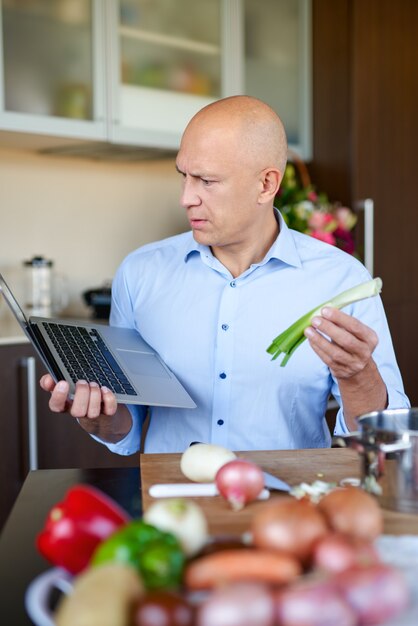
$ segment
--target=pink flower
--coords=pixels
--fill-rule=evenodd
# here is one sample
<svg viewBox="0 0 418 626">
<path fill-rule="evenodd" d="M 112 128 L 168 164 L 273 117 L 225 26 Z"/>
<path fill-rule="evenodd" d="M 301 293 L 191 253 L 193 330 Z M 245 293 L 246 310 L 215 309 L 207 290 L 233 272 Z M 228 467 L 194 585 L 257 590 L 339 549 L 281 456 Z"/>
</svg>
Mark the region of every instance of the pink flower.
<svg viewBox="0 0 418 626">
<path fill-rule="evenodd" d="M 311 201 L 312 202 L 316 202 L 318 198 L 318 196 L 316 192 L 312 190 L 307 195 L 307 199 Z"/>
<path fill-rule="evenodd" d="M 325 230 L 329 232 L 335 229 L 336 222 L 332 214 L 323 212 L 322 211 L 314 210 L 308 219 L 308 225 L 311 229 L 316 230 L 325 231 Z"/>
<path fill-rule="evenodd" d="M 336 245 L 336 240 L 334 236 L 331 232 L 319 231 L 314 231 L 310 233 L 312 237 L 329 244 L 332 245 Z"/>
<path fill-rule="evenodd" d="M 338 225 L 338 227 L 344 230 L 351 230 L 354 226 L 357 220 L 356 216 L 349 208 L 345 207 L 337 207 L 335 210 L 335 215 Z"/>
<path fill-rule="evenodd" d="M 354 239 L 352 235 L 348 230 L 341 228 L 337 228 L 333 233 L 335 237 L 337 243 L 340 248 L 349 254 L 353 254 L 355 250 L 355 244 Z"/>
</svg>

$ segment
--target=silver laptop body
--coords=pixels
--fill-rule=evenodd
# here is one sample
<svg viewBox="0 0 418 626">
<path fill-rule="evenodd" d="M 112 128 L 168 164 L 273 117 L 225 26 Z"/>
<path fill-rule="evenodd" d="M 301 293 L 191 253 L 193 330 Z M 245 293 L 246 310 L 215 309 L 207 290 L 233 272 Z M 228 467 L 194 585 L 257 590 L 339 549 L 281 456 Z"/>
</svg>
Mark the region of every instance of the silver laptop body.
<svg viewBox="0 0 418 626">
<path fill-rule="evenodd" d="M 195 408 L 196 404 L 181 384 L 155 351 L 142 338 L 136 330 L 114 327 L 104 324 L 96 324 L 83 320 L 75 320 L 48 318 L 32 316 L 28 319 L 0 273 L 0 288 L 6 301 L 24 332 L 34 347 L 45 366 L 55 381 L 66 380 L 70 386 L 70 398 L 74 393 L 76 380 L 82 378 L 89 381 L 95 381 L 112 389 L 119 403 L 162 406 L 185 408 Z"/>
</svg>

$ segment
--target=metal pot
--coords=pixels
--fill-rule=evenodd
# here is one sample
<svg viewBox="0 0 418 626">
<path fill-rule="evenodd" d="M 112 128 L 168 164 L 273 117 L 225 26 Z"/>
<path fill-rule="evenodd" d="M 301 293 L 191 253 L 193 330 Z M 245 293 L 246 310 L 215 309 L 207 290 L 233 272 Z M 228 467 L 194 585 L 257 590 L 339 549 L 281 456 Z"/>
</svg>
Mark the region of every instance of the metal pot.
<svg viewBox="0 0 418 626">
<path fill-rule="evenodd" d="M 363 468 L 362 479 L 362 486 L 375 494 L 384 508 L 409 513 L 418 513 L 418 408 L 376 411 L 358 417 L 358 431 L 342 437 L 335 438 L 334 442 L 338 445 L 350 447 L 358 451 L 362 459 Z"/>
</svg>

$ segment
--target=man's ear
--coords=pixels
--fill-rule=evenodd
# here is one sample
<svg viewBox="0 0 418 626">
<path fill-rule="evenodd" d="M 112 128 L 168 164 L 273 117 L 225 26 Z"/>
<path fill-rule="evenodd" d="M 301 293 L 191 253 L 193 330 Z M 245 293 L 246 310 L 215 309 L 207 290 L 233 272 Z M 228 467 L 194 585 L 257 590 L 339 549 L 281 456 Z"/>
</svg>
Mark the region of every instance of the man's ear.
<svg viewBox="0 0 418 626">
<path fill-rule="evenodd" d="M 259 203 L 265 203 L 271 201 L 277 193 L 282 179 L 282 174 L 278 169 L 274 168 L 266 168 L 261 172 L 260 177 L 260 181 L 262 184 L 262 190 L 259 196 Z"/>
</svg>

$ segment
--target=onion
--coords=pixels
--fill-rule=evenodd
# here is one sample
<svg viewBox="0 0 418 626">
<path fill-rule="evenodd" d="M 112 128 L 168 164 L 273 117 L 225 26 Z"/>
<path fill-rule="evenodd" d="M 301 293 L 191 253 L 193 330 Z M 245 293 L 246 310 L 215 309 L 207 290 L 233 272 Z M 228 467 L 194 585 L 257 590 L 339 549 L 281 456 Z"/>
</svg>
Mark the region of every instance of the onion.
<svg viewBox="0 0 418 626">
<path fill-rule="evenodd" d="M 248 503 L 256 499 L 264 487 L 264 476 L 262 471 L 258 465 L 250 461 L 240 459 L 236 459 L 224 464 L 218 471 L 215 477 L 215 483 L 220 493 L 232 506 L 236 510 L 240 510 Z"/>
<path fill-rule="evenodd" d="M 313 566 L 325 571 L 334 573 L 342 571 L 356 565 L 366 565 L 378 562 L 379 558 L 376 548 L 371 542 L 362 540 L 356 540 L 346 535 L 338 533 L 330 533 L 319 540 L 315 545 L 313 551 Z"/>
<path fill-rule="evenodd" d="M 225 587 L 221 587 L 212 592 L 198 609 L 197 614 L 196 626 L 274 626 L 274 604 L 272 596 L 264 585 L 257 583 L 236 583 Z"/>
<path fill-rule="evenodd" d="M 217 472 L 221 466 L 230 461 L 237 458 L 235 453 L 228 449 L 218 445 L 199 443 L 191 446 L 184 451 L 181 457 L 180 464 L 180 468 L 183 474 L 190 480 L 196 482 L 210 482 L 214 481 Z"/>
<path fill-rule="evenodd" d="M 198 504 L 191 500 L 187 500 L 183 498 L 169 498 L 167 499 L 162 499 L 152 503 L 143 516 L 144 521 L 166 532 L 170 532 L 176 536 L 180 542 L 186 556 L 192 556 L 201 550 L 208 539 L 209 535 L 207 520 L 202 510 Z"/>
<path fill-rule="evenodd" d="M 266 548 L 273 548 L 292 555 L 305 564 L 309 561 L 315 543 L 328 532 L 326 521 L 314 504 L 307 499 L 300 500 L 290 497 L 278 497 L 263 505 L 253 516 L 251 530 L 253 542 L 257 547 Z"/>
<path fill-rule="evenodd" d="M 322 497 L 317 506 L 326 518 L 331 528 L 336 531 L 360 539 L 368 541 L 374 541 L 383 530 L 383 517 L 382 512 L 375 498 L 364 490 L 360 488 L 350 486 L 346 487 L 337 488 Z"/>
<path fill-rule="evenodd" d="M 364 567 L 354 567 L 340 573 L 334 578 L 335 582 L 346 601 L 352 608 L 358 617 L 358 621 L 361 626 L 377 625 L 394 618 L 407 608 L 410 600 L 407 584 L 401 572 L 390 565 L 380 563 Z"/>
<path fill-rule="evenodd" d="M 276 594 L 275 599 L 277 623 L 281 626 L 357 626 L 357 618 L 355 613 L 339 593 L 330 580 L 315 579 L 308 582 L 296 583 Z"/>
</svg>

